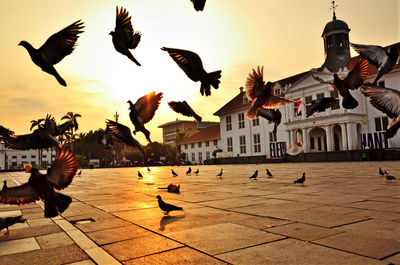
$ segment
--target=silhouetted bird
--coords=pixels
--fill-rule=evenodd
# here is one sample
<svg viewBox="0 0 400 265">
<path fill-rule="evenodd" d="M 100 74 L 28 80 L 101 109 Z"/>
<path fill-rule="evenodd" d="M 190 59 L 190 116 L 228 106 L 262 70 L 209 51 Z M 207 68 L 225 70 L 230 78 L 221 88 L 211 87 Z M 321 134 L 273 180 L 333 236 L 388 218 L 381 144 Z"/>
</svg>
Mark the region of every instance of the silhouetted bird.
<svg viewBox="0 0 400 265">
<path fill-rule="evenodd" d="M 253 175 L 248 178 L 250 179 L 254 179 L 255 181 L 258 175 L 258 170 L 256 170 L 253 174 Z"/>
<path fill-rule="evenodd" d="M 175 112 L 183 114 L 184 116 L 193 117 L 199 122 L 203 121 L 202 120 L 202 118 L 194 112 L 194 110 L 190 107 L 186 101 L 182 101 L 174 102 L 176 101 L 172 101 L 168 102 L 168 104 L 172 110 L 176 111 Z"/>
<path fill-rule="evenodd" d="M 139 178 L 143 178 L 143 176 L 140 172 L 139 170 L 138 172 L 138 176 Z"/>
<path fill-rule="evenodd" d="M 172 168 L 171 170 L 172 174 L 174 177 L 178 176 L 178 175 Z"/>
<path fill-rule="evenodd" d="M 4 217 L 6 218 L 0 217 L 0 231 L 4 229 L 5 227 L 7 230 L 6 234 L 7 233 L 9 233 L 9 227 L 17 223 L 23 223 L 27 220 L 23 219 L 22 220 L 22 215 L 14 217 Z"/>
<path fill-rule="evenodd" d="M 98 138 L 98 142 L 107 150 L 113 150 L 113 145 L 114 143 L 112 135 L 113 135 L 109 127 L 110 126 L 106 126 L 106 130 L 101 134 L 99 134 Z"/>
<path fill-rule="evenodd" d="M 216 175 L 221 178 L 222 178 L 223 173 L 223 169 L 221 169 L 219 173 Z"/>
<path fill-rule="evenodd" d="M 176 49 L 172 48 L 162 47 L 161 50 L 167 51 L 172 58 L 191 80 L 195 82 L 200 81 L 201 85 L 200 89 L 201 95 L 205 95 L 207 96 L 211 95 L 211 89 L 210 85 L 217 89 L 219 85 L 221 76 L 221 70 L 209 73 L 204 70 L 201 59 L 196 53 L 186 50 Z"/>
<path fill-rule="evenodd" d="M 65 133 L 67 130 L 71 128 L 71 122 L 69 121 L 62 123 L 64 124 L 58 125 L 56 124 L 55 119 L 55 118 L 48 114 L 47 113 L 46 118 L 43 126 L 53 137 L 58 136 Z"/>
<path fill-rule="evenodd" d="M 129 128 L 126 126 L 111 120 L 107 120 L 107 125 L 109 128 L 113 136 L 128 145 L 138 148 L 141 152 L 143 155 L 144 153 L 143 149 L 141 145 L 132 135 Z"/>
<path fill-rule="evenodd" d="M 293 182 L 294 184 L 298 183 L 302 185 L 304 185 L 304 184 L 306 177 L 304 172 L 302 176 L 302 177 L 298 179 Z"/>
<path fill-rule="evenodd" d="M 3 185 L 2 190 L 4 190 L 8 188 L 7 185 L 7 181 L 5 180 L 3 180 Z"/>
<path fill-rule="evenodd" d="M 396 178 L 388 173 L 387 172 L 385 169 L 385 175 L 384 175 L 386 179 L 387 182 L 392 182 L 393 179 L 397 179 Z"/>
<path fill-rule="evenodd" d="M 333 76 L 333 82 L 328 82 L 318 77 L 313 75 L 313 78 L 317 81 L 323 84 L 329 84 L 343 97 L 342 106 L 347 109 L 353 109 L 357 107 L 358 103 L 356 99 L 351 95 L 350 90 L 356 89 L 362 85 L 367 77 L 369 73 L 368 71 L 369 65 L 367 60 L 360 58 L 357 63 L 344 79 L 340 79 L 336 72 Z"/>
<path fill-rule="evenodd" d="M 392 45 L 388 48 L 389 51 L 381 46 L 371 45 L 351 44 L 351 45 L 360 55 L 362 57 L 377 68 L 378 72 L 373 84 L 376 85 L 378 80 L 382 77 L 383 74 L 387 73 L 392 70 L 397 61 L 399 54 L 399 50 L 398 52 L 399 46 L 397 45 Z"/>
<path fill-rule="evenodd" d="M 0 202 L 8 204 L 17 204 L 17 205 L 35 202 L 35 201 L 40 199 L 44 201 L 45 211 L 45 217 L 49 218 L 57 216 L 59 211 L 61 213 L 67 209 L 72 200 L 69 196 L 56 192 L 54 189 L 60 190 L 68 187 L 76 173 L 78 168 L 78 163 L 72 152 L 60 146 L 57 150 L 56 157 L 50 168 L 47 169 L 47 174 L 41 174 L 38 169 L 34 168 L 29 164 L 26 164 L 25 171 L 32 174 L 31 175 L 28 182 L 19 186 L 7 188 L 8 189 L 0 191 Z"/>
<path fill-rule="evenodd" d="M 362 86 L 362 92 L 366 97 L 370 97 L 370 103 L 377 109 L 381 111 L 386 114 L 389 118 L 393 119 L 391 123 L 387 126 L 387 137 L 390 138 L 394 136 L 397 132 L 400 126 L 400 91 L 394 89 L 376 86 L 369 83 L 367 83 Z"/>
<path fill-rule="evenodd" d="M 257 71 L 253 68 L 253 72 L 248 75 L 246 82 L 246 94 L 248 99 L 253 102 L 251 107 L 246 114 L 247 117 L 251 119 L 255 119 L 260 108 L 274 109 L 279 106 L 295 102 L 285 98 L 273 95 L 272 88 L 272 83 L 270 82 L 265 83 L 263 79 L 263 67 L 257 67 Z"/>
<path fill-rule="evenodd" d="M 190 168 L 186 171 L 186 175 L 190 175 L 192 170 L 191 171 L 191 167 L 188 167 Z"/>
<path fill-rule="evenodd" d="M 158 187 L 158 189 L 167 189 L 168 192 L 173 193 L 180 193 L 180 185 L 169 184 L 167 187 Z"/>
<path fill-rule="evenodd" d="M 275 136 L 276 134 L 277 128 L 281 122 L 282 115 L 279 109 L 268 109 L 260 108 L 259 110 L 258 108 L 257 116 L 260 116 L 268 120 L 269 121 L 274 122 L 274 127 L 273 132 Z"/>
<path fill-rule="evenodd" d="M 154 91 L 150 93 L 143 96 L 137 100 L 135 104 L 128 100 L 130 112 L 129 116 L 131 121 L 135 127 L 134 134 L 138 131 L 142 131 L 148 141 L 151 142 L 150 137 L 150 132 L 143 126 L 148 122 L 154 117 L 155 113 L 158 108 L 163 95 L 162 91 L 156 95 Z"/>
<path fill-rule="evenodd" d="M 165 212 L 165 214 L 169 214 L 170 211 L 179 210 L 183 210 L 183 208 L 181 207 L 176 206 L 171 204 L 165 203 L 162 199 L 160 195 L 157 195 L 156 198 L 158 199 L 158 203 L 161 210 Z"/>
<path fill-rule="evenodd" d="M 322 98 L 315 100 L 312 101 L 312 104 L 308 112 L 306 117 L 308 118 L 309 117 L 316 112 L 322 112 L 331 107 L 335 105 L 338 101 L 338 100 L 332 97 L 322 97 Z"/>
<path fill-rule="evenodd" d="M 147 171 L 150 172 L 151 172 L 151 169 L 147 167 Z"/>
<path fill-rule="evenodd" d="M 29 54 L 33 62 L 42 69 L 42 71 L 46 72 L 54 76 L 61 85 L 66 86 L 66 83 L 61 77 L 56 70 L 53 65 L 58 63 L 66 56 L 72 53 L 75 47 L 76 42 L 79 36 L 77 35 L 83 32 L 82 30 L 84 27 L 82 22 L 79 20 L 69 26 L 51 36 L 47 40 L 39 49 L 35 49 L 31 44 L 26 41 L 21 41 L 18 45 L 25 47 Z"/>
<path fill-rule="evenodd" d="M 191 0 L 193 4 L 196 11 L 203 11 L 205 6 L 206 0 Z"/>
<path fill-rule="evenodd" d="M 197 175 L 195 176 L 198 176 L 199 170 L 198 168 L 194 173 Z"/>
<path fill-rule="evenodd" d="M 77 175 L 81 175 L 82 171 L 81 169 L 77 174 Z"/>
<path fill-rule="evenodd" d="M 270 178 L 274 177 L 273 176 L 271 172 L 267 169 L 266 170 L 267 176 Z"/>
<path fill-rule="evenodd" d="M 385 175 L 384 170 L 383 172 L 381 168 L 379 168 L 379 172 L 378 172 L 380 176 L 384 176 Z"/>
<path fill-rule="evenodd" d="M 141 33 L 138 31 L 135 32 L 132 27 L 131 18 L 125 8 L 121 8 L 119 11 L 117 6 L 116 9 L 116 23 L 115 30 L 108 34 L 112 36 L 112 41 L 116 50 L 120 53 L 126 56 L 136 64 L 141 67 L 141 65 L 132 55 L 129 49 L 135 49 L 138 45 L 141 39 Z"/>
<path fill-rule="evenodd" d="M 31 134 L 19 135 L 11 135 L 5 139 L 5 147 L 12 149 L 22 150 L 35 149 L 45 149 L 50 148 L 54 146 L 58 146 L 59 144 L 57 140 L 43 127 L 39 127 L 39 128 L 34 130 Z"/>
</svg>

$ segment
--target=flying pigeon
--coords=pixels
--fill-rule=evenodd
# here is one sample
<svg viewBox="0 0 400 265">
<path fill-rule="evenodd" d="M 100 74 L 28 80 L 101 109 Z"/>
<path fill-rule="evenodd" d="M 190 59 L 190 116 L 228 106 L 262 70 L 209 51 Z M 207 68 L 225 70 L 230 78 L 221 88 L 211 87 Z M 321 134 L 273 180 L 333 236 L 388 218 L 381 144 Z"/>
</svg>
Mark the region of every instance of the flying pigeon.
<svg viewBox="0 0 400 265">
<path fill-rule="evenodd" d="M 277 128 L 281 122 L 282 115 L 279 109 L 268 109 L 260 108 L 259 110 L 258 108 L 257 116 L 260 116 L 268 120 L 269 121 L 274 122 L 274 127 L 273 132 L 276 136 Z"/>
<path fill-rule="evenodd" d="M 267 169 L 266 170 L 267 176 L 270 178 L 274 177 L 273 176 L 271 172 Z"/>
<path fill-rule="evenodd" d="M 172 48 L 162 47 L 160 50 L 167 51 L 172 58 L 191 80 L 195 82 L 199 81 L 201 82 L 200 93 L 207 96 L 211 95 L 211 90 L 210 86 L 212 86 L 216 89 L 218 89 L 220 81 L 219 80 L 221 77 L 221 70 L 209 73 L 204 70 L 202 62 L 200 58 L 196 53 L 186 50 L 176 49 Z"/>
<path fill-rule="evenodd" d="M 25 172 L 32 173 L 27 183 L 15 187 L 11 187 L 4 190 L 0 191 L 0 203 L 13 204 L 17 205 L 35 202 L 35 201 L 40 199 L 44 201 L 45 211 L 45 217 L 49 218 L 57 216 L 59 211 L 61 213 L 67 209 L 72 200 L 69 196 L 57 192 L 53 189 L 61 190 L 69 186 L 73 179 L 78 169 L 78 163 L 72 152 L 60 146 L 57 150 L 56 157 L 46 174 L 41 174 L 37 168 L 34 168 L 28 163 L 25 168 Z"/>
<path fill-rule="evenodd" d="M 379 172 L 378 172 L 380 176 L 384 177 L 383 176 L 385 175 L 384 170 L 383 172 L 381 168 L 379 168 Z"/>
<path fill-rule="evenodd" d="M 386 172 L 386 169 L 385 171 L 385 175 L 384 175 L 386 179 L 386 182 L 392 182 L 393 179 L 397 179 L 395 177 Z"/>
<path fill-rule="evenodd" d="M 7 185 L 7 181 L 5 180 L 3 180 L 3 185 L 2 190 L 4 190 L 8 188 Z"/>
<path fill-rule="evenodd" d="M 304 185 L 305 179 L 306 179 L 305 174 L 304 172 L 302 176 L 302 177 L 294 181 L 293 184 L 300 183 L 298 184 Z"/>
<path fill-rule="evenodd" d="M 222 179 L 223 171 L 223 169 L 221 169 L 219 173 L 216 175 Z"/>
<path fill-rule="evenodd" d="M 198 169 L 194 172 L 196 175 L 197 177 L 199 173 L 199 169 Z"/>
<path fill-rule="evenodd" d="M 253 174 L 253 175 L 248 178 L 250 179 L 254 179 L 255 181 L 258 175 L 258 170 L 256 170 Z"/>
<path fill-rule="evenodd" d="M 399 56 L 398 45 L 392 45 L 388 48 L 389 51 L 381 46 L 371 45 L 352 44 L 350 45 L 359 53 L 362 58 L 366 59 L 369 63 L 373 65 L 378 69 L 378 73 L 373 83 L 375 86 L 378 81 L 382 76 L 383 74 L 387 73 L 393 69 L 393 67 L 396 63 Z"/>
<path fill-rule="evenodd" d="M 82 29 L 84 28 L 83 23 L 80 19 L 69 26 L 58 32 L 49 37 L 45 43 L 38 49 L 35 49 L 31 44 L 26 41 L 22 41 L 17 45 L 23 46 L 28 52 L 33 62 L 38 66 L 45 72 L 54 76 L 61 85 L 67 86 L 66 82 L 62 78 L 55 69 L 53 65 L 58 63 L 66 56 L 72 53 L 75 47 L 78 38 L 78 34 L 83 33 Z"/>
<path fill-rule="evenodd" d="M 368 76 L 369 72 L 368 70 L 369 66 L 368 61 L 362 58 L 361 57 L 357 63 L 344 79 L 340 79 L 336 72 L 333 76 L 333 82 L 328 82 L 318 77 L 313 75 L 313 78 L 317 81 L 323 84 L 329 84 L 343 97 L 342 106 L 347 109 L 353 109 L 357 107 L 358 103 L 356 99 L 351 95 L 350 90 L 356 89 L 362 85 Z"/>
<path fill-rule="evenodd" d="M 138 176 L 139 178 L 143 178 L 143 176 L 140 172 L 139 170 L 138 172 Z"/>
<path fill-rule="evenodd" d="M 178 174 L 172 169 L 171 168 L 171 172 L 174 177 L 178 176 Z"/>
<path fill-rule="evenodd" d="M 20 150 L 37 149 L 45 149 L 50 148 L 54 146 L 58 146 L 59 144 L 57 140 L 43 127 L 39 127 L 39 128 L 34 130 L 31 134 L 19 135 L 11 135 L 5 139 L 5 147 L 7 148 Z"/>
<path fill-rule="evenodd" d="M 69 129 L 71 128 L 71 122 L 69 121 L 67 121 L 61 124 L 62 125 L 57 125 L 55 121 L 55 118 L 48 114 L 47 113 L 46 118 L 43 126 L 48 132 L 48 133 L 55 137 L 63 134 Z"/>
<path fill-rule="evenodd" d="M 193 4 L 196 11 L 203 11 L 205 6 L 206 0 L 191 0 L 191 1 Z"/>
<path fill-rule="evenodd" d="M 118 6 L 116 8 L 116 23 L 115 30 L 109 33 L 112 37 L 112 41 L 114 45 L 116 51 L 126 56 L 131 60 L 138 66 L 142 66 L 132 55 L 129 49 L 135 49 L 138 45 L 141 39 L 141 33 L 138 31 L 134 31 L 132 25 L 131 21 L 131 17 L 126 9 L 121 7 L 119 11 Z"/>
<path fill-rule="evenodd" d="M 315 100 L 313 100 L 312 104 L 307 114 L 307 118 L 314 114 L 316 112 L 322 112 L 336 104 L 338 100 L 332 97 L 322 97 L 322 98 Z"/>
<path fill-rule="evenodd" d="M 190 175 L 192 171 L 190 166 L 189 168 L 186 172 L 186 175 Z"/>
<path fill-rule="evenodd" d="M 158 203 L 161 210 L 165 212 L 166 215 L 168 215 L 170 211 L 179 210 L 181 210 L 182 212 L 183 208 L 181 207 L 179 207 L 171 204 L 165 203 L 162 199 L 160 195 L 157 195 L 156 198 L 158 199 Z"/>
<path fill-rule="evenodd" d="M 113 135 L 109 127 L 110 126 L 106 126 L 106 130 L 101 134 L 98 137 L 98 142 L 107 150 L 113 150 L 113 145 L 114 143 L 112 135 Z"/>
<path fill-rule="evenodd" d="M 393 137 L 396 133 L 400 126 L 400 91 L 394 89 L 376 86 L 369 83 L 367 83 L 362 86 L 362 92 L 366 97 L 370 97 L 370 103 L 377 109 L 381 111 L 386 114 L 390 118 L 394 120 L 390 123 L 387 128 L 387 137 L 389 138 Z"/>
<path fill-rule="evenodd" d="M 246 94 L 248 99 L 253 102 L 251 107 L 245 115 L 250 119 L 255 119 L 260 108 L 274 109 L 274 108 L 290 103 L 295 102 L 285 98 L 273 95 L 272 88 L 272 83 L 270 82 L 265 83 L 263 79 L 263 67 L 257 67 L 257 71 L 253 68 L 253 72 L 248 75 L 246 82 Z"/>
<path fill-rule="evenodd" d="M 143 155 L 144 153 L 143 149 L 141 145 L 132 135 L 129 128 L 126 126 L 111 120 L 107 120 L 107 125 L 109 128 L 113 136 L 128 145 L 138 148 L 141 152 Z"/>
<path fill-rule="evenodd" d="M 138 99 L 135 104 L 128 100 L 130 112 L 129 116 L 131 121 L 135 127 L 134 134 L 138 131 L 142 131 L 148 141 L 151 142 L 150 137 L 150 132 L 143 126 L 148 122 L 154 117 L 155 113 L 158 108 L 163 95 L 162 91 L 156 95 L 154 91 Z"/>
<path fill-rule="evenodd" d="M 9 233 L 9 227 L 17 223 L 23 223 L 27 220 L 23 219 L 22 220 L 22 215 L 14 217 L 4 217 L 6 218 L 0 217 L 0 231 L 4 229 L 5 227 L 7 230 L 6 234 L 7 233 Z"/>
<path fill-rule="evenodd" d="M 203 121 L 202 120 L 202 118 L 194 112 L 194 110 L 190 107 L 186 101 L 180 101 L 174 102 L 176 101 L 172 101 L 168 102 L 168 104 L 172 110 L 176 111 L 175 112 L 183 114 L 184 116 L 193 117 L 199 122 Z"/>
<path fill-rule="evenodd" d="M 180 193 L 180 185 L 169 184 L 167 187 L 158 187 L 158 189 L 167 189 L 168 192 L 173 193 Z"/>
</svg>

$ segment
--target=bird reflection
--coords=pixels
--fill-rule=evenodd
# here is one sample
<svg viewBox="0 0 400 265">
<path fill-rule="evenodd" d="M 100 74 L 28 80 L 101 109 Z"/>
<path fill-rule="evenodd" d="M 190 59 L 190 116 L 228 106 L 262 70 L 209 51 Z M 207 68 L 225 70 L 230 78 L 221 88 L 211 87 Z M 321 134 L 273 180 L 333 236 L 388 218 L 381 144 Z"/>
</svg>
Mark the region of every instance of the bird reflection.
<svg viewBox="0 0 400 265">
<path fill-rule="evenodd" d="M 159 230 L 162 231 L 166 230 L 165 229 L 165 226 L 168 224 L 172 223 L 179 220 L 180 219 L 184 218 L 186 216 L 172 216 L 166 215 L 168 216 L 163 216 L 160 221 L 160 226 Z"/>
</svg>

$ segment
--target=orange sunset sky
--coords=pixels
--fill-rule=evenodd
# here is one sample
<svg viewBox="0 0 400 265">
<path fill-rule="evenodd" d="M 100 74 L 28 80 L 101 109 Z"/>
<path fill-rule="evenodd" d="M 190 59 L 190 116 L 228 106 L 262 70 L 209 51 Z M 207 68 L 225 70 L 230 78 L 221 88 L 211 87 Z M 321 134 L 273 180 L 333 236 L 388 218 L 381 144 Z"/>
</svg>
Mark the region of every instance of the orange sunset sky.
<svg viewBox="0 0 400 265">
<path fill-rule="evenodd" d="M 332 19 L 331 0 L 283 0 L 279 1 L 261 0 L 207 0 L 204 12 L 196 12 L 190 0 L 136 0 L 122 1 L 100 0 L 71 0 L 67 1 L 41 0 L 0 0 L 1 5 L 0 14 L 0 124 L 19 134 L 29 133 L 31 120 L 45 117 L 48 112 L 59 122 L 61 117 L 69 111 L 82 114 L 82 118 L 78 118 L 80 129 L 78 133 L 105 127 L 105 120 L 112 117 L 117 110 L 120 115 L 119 121 L 133 129 L 129 116 L 127 100 L 135 101 L 141 96 L 154 90 L 164 92 L 164 97 L 154 118 L 146 127 L 150 130 L 153 141 L 162 141 L 162 132 L 158 125 L 176 119 L 189 119 L 170 110 L 166 102 L 186 100 L 204 120 L 219 121 L 212 114 L 238 93 L 239 86 L 244 86 L 247 75 L 256 65 L 264 65 L 265 79 L 275 81 L 320 66 L 324 60 L 322 33 L 325 24 Z M 400 41 L 400 0 L 337 0 L 336 18 L 346 21 L 350 28 L 350 41 L 354 43 L 373 44 L 385 46 Z M 24 39 L 38 49 L 50 36 L 79 19 L 85 22 L 84 33 L 80 35 L 75 51 L 54 67 L 69 85 L 65 87 L 58 84 L 54 77 L 44 72 L 32 62 L 27 51 L 17 44 Z M 191 50 L 201 57 L 206 71 L 223 70 L 219 90 L 213 90 L 210 97 L 202 97 L 199 92 L 200 83 L 191 81 L 165 51 L 159 49 L 163 46 Z M 125 7 L 132 17 L 133 28 L 142 32 L 142 40 L 132 53 L 142 66 L 138 67 L 126 57 L 115 51 L 109 33 L 115 26 L 115 5 Z M 148 143 L 140 132 L 136 137 L 144 144 Z"/>
</svg>

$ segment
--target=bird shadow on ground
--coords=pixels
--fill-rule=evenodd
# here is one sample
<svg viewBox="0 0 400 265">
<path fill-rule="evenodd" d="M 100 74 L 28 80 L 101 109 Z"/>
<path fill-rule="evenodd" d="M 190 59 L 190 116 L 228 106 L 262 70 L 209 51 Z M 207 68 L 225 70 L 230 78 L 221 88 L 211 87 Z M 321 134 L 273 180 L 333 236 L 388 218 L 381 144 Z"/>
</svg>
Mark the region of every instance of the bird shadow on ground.
<svg viewBox="0 0 400 265">
<path fill-rule="evenodd" d="M 164 231 L 165 230 L 165 226 L 169 224 L 179 220 L 186 217 L 184 215 L 182 216 L 173 216 L 165 215 L 167 216 L 163 216 L 160 221 L 160 225 L 159 229 L 160 231 Z"/>
</svg>

